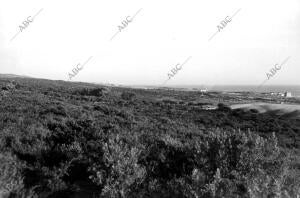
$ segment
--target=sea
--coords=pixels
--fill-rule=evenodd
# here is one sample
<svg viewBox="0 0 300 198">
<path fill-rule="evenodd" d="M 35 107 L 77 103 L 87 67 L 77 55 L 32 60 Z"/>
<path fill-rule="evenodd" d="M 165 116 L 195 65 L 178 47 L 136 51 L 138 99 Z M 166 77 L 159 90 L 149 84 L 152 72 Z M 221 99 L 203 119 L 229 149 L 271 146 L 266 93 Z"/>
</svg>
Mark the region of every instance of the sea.
<svg viewBox="0 0 300 198">
<path fill-rule="evenodd" d="M 292 96 L 295 97 L 300 97 L 300 85 L 265 85 L 258 87 L 260 86 L 254 85 L 166 85 L 162 87 L 163 86 L 143 85 L 132 85 L 129 87 L 136 88 L 144 88 L 148 89 L 165 88 L 174 88 L 191 90 L 195 89 L 200 90 L 214 91 L 229 92 L 258 92 L 262 93 L 271 92 L 279 92 L 277 93 L 291 92 Z"/>
<path fill-rule="evenodd" d="M 270 85 L 266 86 L 266 85 L 259 87 L 256 85 L 257 86 L 247 85 L 223 85 L 205 86 L 189 85 L 187 86 L 183 85 L 181 86 L 171 86 L 174 87 L 179 88 L 183 88 L 194 89 L 192 88 L 201 89 L 206 89 L 210 91 L 217 91 L 234 92 L 238 92 L 242 91 L 247 92 L 280 92 L 282 93 L 287 92 L 291 92 L 293 97 L 300 97 L 300 85 Z"/>
</svg>

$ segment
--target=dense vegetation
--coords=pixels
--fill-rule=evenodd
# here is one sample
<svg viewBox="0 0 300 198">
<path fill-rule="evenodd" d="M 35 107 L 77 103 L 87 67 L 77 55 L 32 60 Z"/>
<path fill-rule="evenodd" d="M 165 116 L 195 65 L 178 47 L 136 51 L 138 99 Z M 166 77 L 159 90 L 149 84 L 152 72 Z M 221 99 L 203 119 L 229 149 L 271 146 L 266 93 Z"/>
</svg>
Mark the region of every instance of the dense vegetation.
<svg viewBox="0 0 300 198">
<path fill-rule="evenodd" d="M 225 105 L 220 103 L 217 110 L 204 110 L 200 107 L 209 103 L 205 100 L 201 100 L 202 96 L 189 93 L 167 92 L 156 90 L 143 90 L 112 87 L 103 87 L 90 84 L 32 79 L 15 79 L 13 83 L 11 79 L 0 79 L 0 194 L 12 197 L 133 197 L 181 197 L 194 198 L 243 197 L 247 198 L 266 197 L 297 197 L 300 193 L 300 162 L 299 158 L 300 140 L 300 120 L 292 115 L 277 116 L 275 111 L 262 114 L 255 111 L 232 110 Z"/>
</svg>

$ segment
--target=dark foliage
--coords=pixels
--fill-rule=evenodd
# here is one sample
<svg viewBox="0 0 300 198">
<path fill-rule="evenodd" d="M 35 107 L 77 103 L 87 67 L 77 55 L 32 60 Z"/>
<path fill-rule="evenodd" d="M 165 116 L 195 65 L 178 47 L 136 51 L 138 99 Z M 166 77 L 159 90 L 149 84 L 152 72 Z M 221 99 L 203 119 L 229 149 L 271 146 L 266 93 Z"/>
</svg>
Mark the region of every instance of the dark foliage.
<svg viewBox="0 0 300 198">
<path fill-rule="evenodd" d="M 300 122 L 293 114 L 278 117 L 276 112 L 260 113 L 256 111 L 232 110 L 224 103 L 219 103 L 217 110 L 204 110 L 202 106 L 215 104 L 215 101 L 199 100 L 200 94 L 157 90 L 137 90 L 116 87 L 108 88 L 89 84 L 31 79 L 15 79 L 14 84 L 22 86 L 7 89 L 6 97 L 0 95 L 0 197 L 2 192 L 14 197 L 164 197 L 216 197 L 296 197 L 299 188 L 300 168 L 299 154 L 300 138 Z M 0 87 L 6 87 L 11 81 L 4 79 L 0 81 Z"/>
</svg>

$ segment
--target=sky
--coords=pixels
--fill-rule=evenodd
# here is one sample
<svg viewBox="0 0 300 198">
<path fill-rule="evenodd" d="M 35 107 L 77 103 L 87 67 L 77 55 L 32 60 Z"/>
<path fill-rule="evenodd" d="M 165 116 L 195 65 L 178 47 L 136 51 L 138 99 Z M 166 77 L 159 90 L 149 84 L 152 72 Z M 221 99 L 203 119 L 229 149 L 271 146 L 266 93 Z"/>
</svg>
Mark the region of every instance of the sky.
<svg viewBox="0 0 300 198">
<path fill-rule="evenodd" d="M 253 85 L 259 85 L 263 82 L 267 85 L 300 85 L 300 53 L 300 0 L 212 0 L 208 1 L 190 0 L 153 0 L 149 1 L 141 0 L 129 0 L 125 1 L 117 0 L 104 1 L 94 0 L 50 0 L 0 0 L 0 73 L 9 73 L 56 80 L 69 80 L 70 73 L 73 75 L 71 81 L 120 84 L 127 85 Z M 267 81 L 267 75 L 276 64 L 280 64 L 290 57 Z M 175 74 L 169 75 L 176 66 L 180 66 Z M 231 20 L 220 28 L 222 22 L 226 18 Z M 25 27 L 22 23 L 28 19 L 32 21 Z M 72 72 L 80 63 L 78 72 Z M 127 18 L 128 24 L 123 25 Z M 24 27 L 21 32 L 20 26 Z"/>
</svg>

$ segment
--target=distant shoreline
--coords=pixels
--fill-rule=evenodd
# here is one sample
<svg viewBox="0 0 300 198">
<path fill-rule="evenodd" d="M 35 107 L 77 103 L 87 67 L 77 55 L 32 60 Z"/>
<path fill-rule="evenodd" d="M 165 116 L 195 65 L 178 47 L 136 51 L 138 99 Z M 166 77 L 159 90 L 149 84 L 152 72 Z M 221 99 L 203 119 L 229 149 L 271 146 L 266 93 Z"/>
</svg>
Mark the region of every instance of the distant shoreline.
<svg viewBox="0 0 300 198">
<path fill-rule="evenodd" d="M 258 88 L 258 86 L 250 85 L 219 85 L 211 86 L 191 85 L 173 85 L 161 87 L 157 86 L 137 86 L 133 85 L 128 87 L 137 88 L 149 88 L 151 89 L 164 88 L 190 90 L 196 90 L 194 91 L 201 90 L 213 91 L 228 92 L 249 92 L 268 93 L 273 92 L 278 93 L 291 92 L 293 97 L 300 97 L 300 85 L 273 85 L 265 86 Z"/>
</svg>

